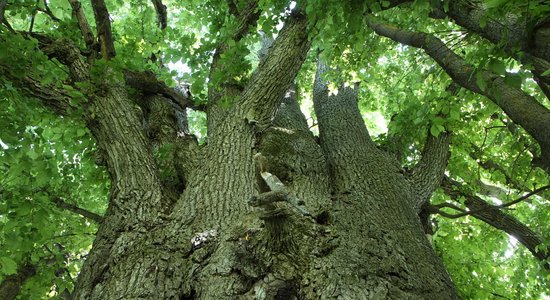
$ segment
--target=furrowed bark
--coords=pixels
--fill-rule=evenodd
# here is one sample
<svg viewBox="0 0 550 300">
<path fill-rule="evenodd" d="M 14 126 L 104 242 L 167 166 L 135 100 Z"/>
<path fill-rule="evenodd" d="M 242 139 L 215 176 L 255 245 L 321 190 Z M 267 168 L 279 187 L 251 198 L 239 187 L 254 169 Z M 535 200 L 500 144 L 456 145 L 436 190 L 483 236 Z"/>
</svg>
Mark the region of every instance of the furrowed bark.
<svg viewBox="0 0 550 300">
<path fill-rule="evenodd" d="M 205 148 L 201 161 L 212 161 L 212 165 L 206 166 L 190 177 L 196 178 L 200 182 L 190 182 L 191 189 L 184 192 L 184 196 L 189 202 L 185 204 L 181 200 L 178 206 L 186 211 L 183 215 L 189 216 L 193 215 L 200 220 L 204 219 L 211 226 L 217 223 L 227 224 L 248 210 L 245 199 L 256 193 L 254 185 L 254 169 L 253 158 L 258 122 L 254 122 L 257 116 L 250 117 L 250 111 L 257 112 L 259 117 L 266 121 L 271 118 L 302 63 L 308 48 L 307 35 L 305 31 L 306 17 L 292 14 L 287 20 L 264 63 L 260 65 L 242 93 L 236 95 L 237 90 L 231 90 L 229 96 L 225 88 L 226 97 L 230 97 L 236 101 L 228 106 L 216 101 L 209 103 L 208 114 L 208 144 Z M 218 183 L 218 188 L 213 187 L 210 195 L 203 199 L 206 194 L 198 188 L 204 178 L 209 178 Z M 242 177 L 232 177 L 233 170 L 239 170 L 246 176 Z M 224 199 L 222 203 L 216 204 L 210 203 L 214 199 Z M 186 193 L 196 193 L 204 196 L 191 196 Z M 262 106 L 262 112 L 257 110 L 255 105 Z"/>
<path fill-rule="evenodd" d="M 453 52 L 439 39 L 429 34 L 404 30 L 380 23 L 375 17 L 368 15 L 366 19 L 369 27 L 379 34 L 385 36 L 403 44 L 423 49 L 442 67 L 457 84 L 476 93 L 486 96 L 497 105 L 517 124 L 523 127 L 538 143 L 541 148 L 541 156 L 532 162 L 550 173 L 550 130 L 550 111 L 542 105 L 533 97 L 518 89 L 508 86 L 503 78 L 487 71 L 481 71 L 482 76 L 488 87 L 483 89 L 477 85 L 474 74 L 474 68 Z"/>
<path fill-rule="evenodd" d="M 285 97 L 278 110 L 272 125 L 262 135 L 256 149 L 268 159 L 268 167 L 266 171 L 275 175 L 285 183 L 286 187 L 294 193 L 299 199 L 303 200 L 308 211 L 322 223 L 329 221 L 320 219 L 327 217 L 331 202 L 330 197 L 329 178 L 327 172 L 327 166 L 321 150 L 308 127 L 307 122 L 298 105 L 294 84 Z"/>
<path fill-rule="evenodd" d="M 268 127 L 281 100 L 293 81 L 305 58 L 310 46 L 310 42 L 307 37 L 307 23 L 306 16 L 299 11 L 294 11 L 287 21 L 280 34 L 281 38 L 277 38 L 271 47 L 267 56 L 260 64 L 247 85 L 242 94 L 242 101 L 247 107 L 246 117 L 249 122 L 254 122 L 260 131 Z M 271 78 L 268 82 L 264 78 Z"/>
<path fill-rule="evenodd" d="M 312 284 L 306 298 L 340 297 L 346 299 L 369 298 L 392 299 L 421 298 L 458 299 L 456 291 L 442 264 L 435 255 L 421 228 L 418 218 L 412 208 L 414 192 L 405 178 L 401 175 L 395 162 L 386 153 L 379 151 L 371 139 L 358 109 L 356 89 L 349 87 L 340 87 L 337 95 L 329 96 L 327 86 L 321 77 L 323 73 L 322 64 L 317 73 L 314 91 L 314 105 L 319 124 L 321 145 L 329 166 L 332 181 L 333 195 L 333 212 L 334 228 L 339 234 L 339 245 L 318 263 L 328 269 L 338 270 Z M 350 277 L 344 274 L 355 274 Z"/>
<path fill-rule="evenodd" d="M 444 192 L 452 198 L 450 199 L 457 200 L 459 196 L 466 199 L 464 203 L 472 213 L 470 215 L 482 221 L 495 228 L 505 232 L 515 238 L 529 250 L 539 260 L 544 261 L 550 257 L 550 248 L 545 249 L 541 248 L 542 242 L 541 237 L 527 226 L 512 216 L 503 212 L 499 207 L 490 204 L 477 196 L 464 191 L 461 184 L 447 177 L 443 180 L 442 185 Z"/>
<path fill-rule="evenodd" d="M 304 59 L 307 51 L 307 33 L 304 29 L 306 21 L 305 16 L 292 14 L 286 21 L 284 26 L 266 58 L 256 71 L 253 79 L 249 80 L 243 91 L 222 85 L 224 96 L 234 99 L 228 105 L 214 99 L 209 99 L 208 116 L 208 142 L 198 155 L 197 160 L 200 164 L 190 172 L 186 187 L 174 209 L 175 228 L 191 231 L 200 242 L 200 235 L 213 242 L 206 242 L 192 254 L 193 260 L 186 263 L 185 271 L 191 268 L 201 268 L 192 277 L 192 282 L 186 290 L 185 295 L 191 294 L 200 299 L 231 299 L 247 293 L 253 294 L 252 286 L 257 282 L 258 287 L 271 293 L 289 286 L 292 278 L 296 279 L 296 274 L 279 269 L 285 266 L 274 261 L 287 260 L 276 255 L 276 260 L 261 257 L 276 250 L 267 245 L 263 230 L 259 228 L 260 219 L 252 211 L 247 201 L 259 192 L 256 187 L 254 158 L 258 138 L 261 134 L 256 123 L 248 121 L 247 114 L 255 100 L 263 97 L 265 110 L 273 115 Z M 195 257 L 200 253 L 206 254 L 207 260 Z M 318 207 L 323 200 L 309 201 Z M 266 95 L 266 84 L 273 95 Z M 279 275 L 267 275 L 269 264 L 271 272 Z M 276 225 L 286 231 L 289 227 Z M 278 82 L 280 86 L 274 87 L 273 82 Z M 254 250 L 252 245 L 258 245 L 258 250 Z M 291 234 L 290 239 L 297 238 Z M 279 97 L 275 101 L 271 97 Z"/>
</svg>

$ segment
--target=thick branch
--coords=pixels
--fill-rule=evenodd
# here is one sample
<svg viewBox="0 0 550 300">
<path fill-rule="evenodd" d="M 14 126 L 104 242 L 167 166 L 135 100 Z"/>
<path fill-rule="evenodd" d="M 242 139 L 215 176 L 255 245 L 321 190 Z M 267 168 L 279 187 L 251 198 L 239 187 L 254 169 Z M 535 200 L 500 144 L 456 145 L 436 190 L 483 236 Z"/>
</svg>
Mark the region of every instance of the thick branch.
<svg viewBox="0 0 550 300">
<path fill-rule="evenodd" d="M 467 29 L 480 35 L 493 43 L 501 45 L 506 52 L 514 57 L 518 57 L 525 63 L 530 63 L 535 67 L 534 74 L 540 76 L 545 70 L 550 69 L 550 43 L 548 43 L 550 36 L 550 28 L 547 26 L 534 26 L 534 30 L 529 28 L 531 25 L 523 19 L 520 15 L 509 12 L 502 18 L 496 19 L 489 17 L 489 13 L 486 8 L 480 5 L 473 5 L 468 1 L 449 1 L 447 15 L 459 25 Z M 542 78 L 546 86 L 550 83 L 550 75 Z M 520 57 L 518 50 L 524 52 Z"/>
<path fill-rule="evenodd" d="M 95 39 L 90 26 L 87 20 L 83 9 L 82 8 L 81 3 L 77 0 L 69 0 L 72 10 L 73 14 L 77 20 L 79 28 L 81 32 L 86 45 L 89 50 L 93 48 L 95 43 Z"/>
<path fill-rule="evenodd" d="M 496 206 L 489 204 L 482 199 L 474 195 L 468 193 L 464 191 L 459 183 L 448 178 L 444 178 L 442 186 L 445 193 L 455 200 L 459 197 L 465 197 L 465 204 L 470 211 L 465 211 L 462 213 L 454 215 L 443 212 L 437 207 L 432 207 L 432 211 L 448 218 L 457 218 L 463 216 L 470 215 L 486 223 L 515 237 L 521 243 L 528 248 L 531 253 L 540 260 L 544 260 L 548 258 L 550 254 L 550 249 L 541 249 L 537 250 L 536 247 L 542 244 L 542 239 L 534 232 L 525 225 L 513 217 L 501 211 L 502 208 L 507 207 L 520 202 L 537 193 L 543 190 L 550 188 L 550 186 L 542 187 L 515 200 L 505 204 Z M 440 205 L 440 207 L 448 207 L 455 208 L 449 205 Z"/>
<path fill-rule="evenodd" d="M 157 14 L 157 21 L 160 29 L 165 29 L 167 25 L 167 7 L 163 4 L 161 0 L 152 0 L 154 6 Z"/>
<path fill-rule="evenodd" d="M 550 129 L 550 112 L 533 97 L 516 88 L 511 87 L 505 83 L 504 78 L 487 71 L 482 71 L 481 76 L 489 88 L 483 89 L 476 83 L 475 69 L 452 51 L 439 39 L 426 33 L 404 30 L 381 23 L 374 17 L 370 15 L 366 17 L 369 26 L 380 35 L 388 37 L 400 43 L 423 49 L 442 67 L 457 84 L 476 93 L 486 96 L 502 109 L 514 122 L 522 126 L 540 145 L 542 154 L 538 161 L 540 166 L 548 172 L 550 172 Z"/>
<path fill-rule="evenodd" d="M 146 94 L 160 94 L 172 100 L 172 101 L 183 109 L 188 107 L 198 110 L 202 109 L 199 107 L 195 107 L 192 102 L 190 98 L 183 94 L 178 92 L 173 88 L 168 87 L 165 83 L 161 81 L 153 74 L 149 72 L 138 72 L 127 70 L 124 73 L 125 77 L 125 81 L 127 85 Z"/>
<path fill-rule="evenodd" d="M 77 82 L 85 82 L 89 80 L 88 65 L 84 58 L 82 56 L 80 50 L 71 40 L 63 38 L 55 40 L 48 36 L 43 34 L 33 33 L 31 36 L 39 41 L 39 49 L 50 58 L 55 58 L 68 67 L 72 81 Z"/>
<path fill-rule="evenodd" d="M 109 17 L 109 13 L 105 4 L 104 0 L 91 0 L 95 18 L 96 25 L 98 32 L 99 39 L 101 47 L 102 57 L 107 60 L 108 60 L 115 56 L 116 54 L 114 46 L 114 42 L 111 29 L 111 25 Z"/>
<path fill-rule="evenodd" d="M 99 223 L 102 221 L 103 217 L 97 214 L 87 210 L 81 208 L 75 205 L 68 203 L 64 201 L 61 198 L 57 197 L 56 198 L 52 200 L 56 205 L 56 206 L 60 208 L 65 209 L 78 214 L 84 217 Z"/>
<path fill-rule="evenodd" d="M 422 158 L 413 169 L 409 178 L 412 186 L 417 196 L 415 199 L 414 208 L 418 214 L 423 204 L 428 202 L 435 189 L 440 186 L 450 155 L 449 147 L 450 145 L 451 137 L 449 133 L 442 133 L 437 137 L 435 137 L 428 133 L 424 148 L 422 152 Z"/>
<path fill-rule="evenodd" d="M 259 128 L 265 128 L 269 125 L 278 105 L 294 79 L 304 60 L 309 49 L 310 45 L 306 26 L 307 22 L 306 16 L 299 11 L 295 11 L 287 19 L 284 26 L 279 35 L 271 47 L 265 59 L 261 62 L 256 71 L 252 76 L 242 95 L 243 101 L 250 104 L 245 106 L 250 108 L 247 114 L 248 121 L 255 121 Z"/>
</svg>

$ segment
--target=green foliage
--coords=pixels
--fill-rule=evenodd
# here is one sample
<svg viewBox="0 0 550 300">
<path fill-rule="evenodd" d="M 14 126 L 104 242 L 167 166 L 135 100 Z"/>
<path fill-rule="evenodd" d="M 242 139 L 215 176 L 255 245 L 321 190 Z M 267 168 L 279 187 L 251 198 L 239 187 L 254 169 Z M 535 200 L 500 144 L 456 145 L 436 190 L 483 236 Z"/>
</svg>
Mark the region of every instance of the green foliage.
<svg viewBox="0 0 550 300">
<path fill-rule="evenodd" d="M 41 271 L 27 282 L 21 295 L 25 298 L 34 298 L 49 293 L 57 270 L 67 268 L 70 273 L 63 273 L 56 280 L 57 292 L 61 292 L 62 285 L 72 290 L 72 283 L 69 277 L 75 278 L 82 263 L 82 258 L 90 248 L 97 225 L 82 217 L 57 207 L 53 201 L 60 198 L 67 202 L 90 210 L 100 214 L 104 211 L 106 203 L 108 183 L 105 172 L 97 167 L 93 160 L 94 143 L 83 124 L 57 118 L 40 108 L 35 101 L 21 96 L 13 90 L 3 90 L 0 94 L 0 125 L 3 129 L 0 133 L 0 169 L 3 175 L 0 179 L 0 245 L 0 280 L 15 272 L 24 265 L 29 264 L 36 266 Z"/>
</svg>

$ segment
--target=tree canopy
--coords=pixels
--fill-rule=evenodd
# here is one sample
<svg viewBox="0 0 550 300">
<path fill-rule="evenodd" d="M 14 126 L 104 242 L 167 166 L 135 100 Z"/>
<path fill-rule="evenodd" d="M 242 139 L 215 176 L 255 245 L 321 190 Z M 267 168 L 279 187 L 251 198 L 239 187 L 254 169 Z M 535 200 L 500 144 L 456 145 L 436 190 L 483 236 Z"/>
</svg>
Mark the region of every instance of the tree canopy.
<svg viewBox="0 0 550 300">
<path fill-rule="evenodd" d="M 231 108 L 234 99 L 223 94 L 220 87 L 240 89 L 253 79 L 263 61 L 265 44 L 278 37 L 288 16 L 299 11 L 308 20 L 302 32 L 308 36 L 308 53 L 295 78 L 296 94 L 311 131 L 318 134 L 317 121 L 312 102 L 318 60 L 329 66 L 325 74 L 331 93 L 338 93 L 340 86 L 357 87 L 359 110 L 377 147 L 393 154 L 404 174 L 421 164 L 434 165 L 423 152 L 430 142 L 444 141 L 451 151 L 441 183 L 433 178 L 435 192 L 424 207 L 435 252 L 441 257 L 463 299 L 544 299 L 549 296 L 550 191 L 550 3 L 531 0 L 435 1 L 321 0 L 317 1 L 245 0 L 162 1 L 78 0 L 0 0 L 0 173 L 0 296 L 16 290 L 22 300 L 61 297 L 73 291 L 77 275 L 92 246 L 98 225 L 107 208 L 112 181 L 98 146 L 88 127 L 93 118 L 83 118 L 89 92 L 101 93 L 104 81 L 127 83 L 130 94 L 143 90 L 171 98 L 175 104 L 186 108 L 190 131 L 203 144 L 208 142 L 206 105 L 214 99 Z M 91 71 L 83 75 L 75 57 L 87 56 Z M 165 147 L 155 153 L 155 160 L 170 161 L 170 149 Z M 270 121 L 267 111 L 263 119 L 252 119 L 261 126 Z M 283 84 L 267 81 L 264 86 Z M 95 50 L 100 56 L 87 55 Z"/>
</svg>

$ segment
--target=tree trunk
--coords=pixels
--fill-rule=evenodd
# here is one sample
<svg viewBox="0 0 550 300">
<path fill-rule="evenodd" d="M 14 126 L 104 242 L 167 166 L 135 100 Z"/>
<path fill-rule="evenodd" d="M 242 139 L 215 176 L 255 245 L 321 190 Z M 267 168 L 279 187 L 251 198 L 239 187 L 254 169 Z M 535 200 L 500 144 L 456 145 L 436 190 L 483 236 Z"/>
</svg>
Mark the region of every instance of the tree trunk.
<svg viewBox="0 0 550 300">
<path fill-rule="evenodd" d="M 278 37 L 245 86 L 226 83 L 210 90 L 208 111 L 208 139 L 203 147 L 187 136 L 181 104 L 189 100 L 167 92 L 165 86 L 147 85 L 147 76 L 142 77 L 143 94 L 130 95 L 124 87 L 139 86 L 139 78 L 128 73 L 125 84 L 107 68 L 103 80 L 90 89 L 84 111 L 87 125 L 97 140 L 103 163 L 107 166 L 112 182 L 108 210 L 101 223 L 92 249 L 80 273 L 73 299 L 326 299 L 330 298 L 353 299 L 456 299 L 457 295 L 448 275 L 425 237 L 413 206 L 418 196 L 393 159 L 374 145 L 359 114 L 355 89 L 342 87 L 337 96 L 328 96 L 325 83 L 318 77 L 316 81 L 314 103 L 321 133 L 319 143 L 310 131 L 296 101 L 292 84 L 309 48 L 306 17 L 298 11 L 288 17 Z M 69 63 L 73 77 L 88 82 L 87 63 L 74 55 Z M 211 73 L 223 71 L 223 44 L 214 56 Z M 254 10 L 252 6 L 242 17 L 247 22 L 254 22 Z M 239 31 L 247 31 L 245 23 Z"/>
</svg>

